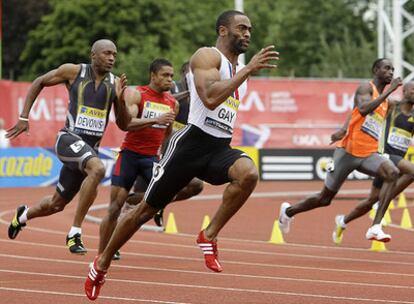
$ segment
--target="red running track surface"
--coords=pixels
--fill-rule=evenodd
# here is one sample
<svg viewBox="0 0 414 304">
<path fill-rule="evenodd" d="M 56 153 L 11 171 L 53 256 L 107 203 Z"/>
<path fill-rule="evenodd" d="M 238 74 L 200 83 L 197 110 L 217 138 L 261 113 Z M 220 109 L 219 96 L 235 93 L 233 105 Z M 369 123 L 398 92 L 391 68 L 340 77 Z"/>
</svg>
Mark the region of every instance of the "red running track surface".
<svg viewBox="0 0 414 304">
<path fill-rule="evenodd" d="M 357 199 L 343 196 L 330 206 L 296 216 L 290 233 L 285 238 L 286 244 L 276 245 L 268 242 L 281 203 L 285 200 L 295 203 L 306 194 L 319 190 L 322 182 L 263 182 L 258 185 L 254 195 L 221 232 L 219 239 L 219 250 L 224 272 L 219 274 L 209 271 L 204 265 L 201 252 L 194 242 L 205 215 L 212 217 L 219 203 L 223 187 L 207 186 L 200 199 L 176 203 L 167 208 L 166 215 L 173 211 L 179 233 L 175 235 L 144 231 L 139 232 L 121 249 L 122 259 L 113 263 L 97 303 L 256 303 L 322 303 L 414 303 L 414 230 L 404 230 L 395 225 L 384 229 L 394 237 L 384 252 L 373 252 L 369 250 L 371 243 L 363 237 L 371 222 L 367 216 L 355 221 L 345 232 L 342 246 L 333 245 L 331 238 L 335 214 L 347 212 L 358 203 Z M 89 251 L 85 256 L 72 256 L 65 247 L 65 236 L 72 223 L 77 199 L 61 213 L 31 221 L 16 239 L 12 241 L 7 238 L 7 226 L 17 205 L 24 202 L 31 206 L 44 195 L 53 193 L 53 188 L 1 188 L 0 205 L 0 303 L 61 304 L 90 303 L 83 294 L 83 284 L 88 271 L 88 266 L 97 252 L 99 225 L 86 221 L 83 227 L 83 240 Z M 356 189 L 366 193 L 370 186 L 368 182 L 347 182 L 344 189 L 350 193 Z M 96 205 L 109 202 L 109 187 L 99 189 Z M 391 214 L 393 221 L 398 224 L 401 218 L 402 210 L 393 210 Z M 96 211 L 94 215 L 102 216 L 105 211 Z M 409 207 L 410 213 L 414 216 L 414 209 Z"/>
</svg>

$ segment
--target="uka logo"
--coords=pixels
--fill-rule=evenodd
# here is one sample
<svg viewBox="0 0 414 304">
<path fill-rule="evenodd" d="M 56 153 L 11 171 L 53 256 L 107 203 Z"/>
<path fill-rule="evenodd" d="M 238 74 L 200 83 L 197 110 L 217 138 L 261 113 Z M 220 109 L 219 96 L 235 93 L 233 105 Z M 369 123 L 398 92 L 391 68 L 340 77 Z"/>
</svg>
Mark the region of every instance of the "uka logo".
<svg viewBox="0 0 414 304">
<path fill-rule="evenodd" d="M 329 110 L 335 113 L 344 113 L 349 111 L 353 108 L 354 104 L 354 96 L 353 94 L 351 95 L 347 93 L 341 93 L 342 97 L 340 101 L 339 98 L 336 93 L 328 93 L 328 104 Z"/>
</svg>

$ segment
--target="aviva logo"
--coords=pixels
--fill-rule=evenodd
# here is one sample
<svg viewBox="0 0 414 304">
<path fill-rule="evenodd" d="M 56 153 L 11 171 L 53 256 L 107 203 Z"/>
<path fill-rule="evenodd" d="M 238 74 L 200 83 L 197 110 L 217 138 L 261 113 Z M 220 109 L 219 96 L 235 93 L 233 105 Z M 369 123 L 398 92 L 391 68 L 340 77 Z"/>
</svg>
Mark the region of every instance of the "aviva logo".
<svg viewBox="0 0 414 304">
<path fill-rule="evenodd" d="M 231 96 L 225 101 L 225 104 L 230 108 L 236 110 L 239 108 L 240 102 L 240 101 L 236 99 Z"/>
<path fill-rule="evenodd" d="M 106 115 L 107 111 L 85 106 L 81 106 L 79 113 L 80 111 L 80 113 L 90 117 L 93 117 L 102 119 L 106 117 Z"/>
</svg>

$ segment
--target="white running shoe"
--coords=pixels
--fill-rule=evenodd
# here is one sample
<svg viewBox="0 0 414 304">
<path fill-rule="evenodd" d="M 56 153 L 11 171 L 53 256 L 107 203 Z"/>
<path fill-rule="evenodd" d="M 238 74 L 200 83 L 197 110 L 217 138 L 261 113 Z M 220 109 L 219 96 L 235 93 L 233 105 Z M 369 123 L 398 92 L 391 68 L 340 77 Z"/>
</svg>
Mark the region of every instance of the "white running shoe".
<svg viewBox="0 0 414 304">
<path fill-rule="evenodd" d="M 382 242 L 389 242 L 391 239 L 391 235 L 384 233 L 380 224 L 376 224 L 369 228 L 366 234 L 366 239 L 370 240 L 374 240 Z"/>
<path fill-rule="evenodd" d="M 332 238 L 334 243 L 337 245 L 341 244 L 343 236 L 343 232 L 347 226 L 344 223 L 344 215 L 337 215 L 335 218 L 335 228 L 332 234 Z M 345 227 L 343 226 L 345 225 Z"/>
<path fill-rule="evenodd" d="M 290 224 L 293 219 L 293 217 L 289 217 L 286 213 L 286 209 L 290 207 L 291 205 L 291 204 L 287 202 L 283 202 L 280 207 L 279 222 L 278 220 L 279 226 L 279 227 L 284 234 L 287 234 L 290 230 Z"/>
</svg>

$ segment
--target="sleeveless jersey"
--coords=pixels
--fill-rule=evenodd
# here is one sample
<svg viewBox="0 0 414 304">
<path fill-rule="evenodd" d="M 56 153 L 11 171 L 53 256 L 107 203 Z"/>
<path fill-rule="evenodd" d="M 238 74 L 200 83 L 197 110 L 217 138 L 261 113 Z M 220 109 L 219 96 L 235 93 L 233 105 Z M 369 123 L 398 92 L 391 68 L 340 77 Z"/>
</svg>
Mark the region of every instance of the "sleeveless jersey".
<svg viewBox="0 0 414 304">
<path fill-rule="evenodd" d="M 160 147 L 165 137 L 167 126 L 154 124 L 150 127 L 135 131 L 128 131 L 121 147 L 121 149 L 125 148 L 140 154 L 153 156 L 157 154 Z M 159 93 L 155 91 L 148 86 L 138 86 L 137 89 L 141 94 L 141 101 L 138 107 L 139 109 L 137 117 L 140 118 L 154 118 L 171 111 L 175 111 L 175 104 L 176 102 L 173 96 L 168 92 Z"/>
<path fill-rule="evenodd" d="M 401 110 L 400 105 L 396 105 L 393 110 L 387 118 L 383 134 L 382 133 L 379 152 L 395 155 L 402 156 L 403 158 L 411 143 L 411 139 L 414 131 L 414 121 L 413 112 L 408 115 L 404 114 Z"/>
<path fill-rule="evenodd" d="M 194 81 L 194 75 L 190 72 L 189 80 L 190 100 L 190 108 L 188 120 L 188 123 L 198 127 L 208 134 L 218 138 L 231 138 L 233 133 L 234 128 L 240 101 L 246 93 L 247 87 L 247 81 L 243 82 L 236 91 L 214 110 L 209 110 L 203 103 L 197 93 Z M 232 64 L 216 47 L 211 48 L 215 50 L 220 54 L 221 58 L 220 68 L 219 71 L 221 80 L 231 79 L 235 73 L 244 67 L 244 65 L 240 63 L 237 64 L 236 71 L 232 70 Z"/>
<path fill-rule="evenodd" d="M 108 73 L 95 90 L 95 79 L 92 68 L 90 64 L 81 64 L 81 68 L 79 73 L 69 90 L 69 103 L 65 126 L 63 130 L 67 130 L 80 136 L 88 144 L 96 149 L 98 147 L 107 125 L 112 104 L 116 98 L 115 83 L 115 77 L 112 73 Z"/>
<path fill-rule="evenodd" d="M 187 124 L 189 111 L 190 100 L 189 96 L 187 96 L 177 100 L 179 104 L 179 110 L 177 115 L 173 124 L 173 128 L 174 132 L 178 130 L 183 128 Z M 180 93 L 186 91 L 186 90 L 183 83 L 185 80 L 181 80 L 183 81 L 174 82 L 174 86 L 171 90 L 171 93 L 174 94 Z"/>
<path fill-rule="evenodd" d="M 378 106 L 374 111 L 365 116 L 362 116 L 357 107 L 354 107 L 345 137 L 338 143 L 338 147 L 342 147 L 350 154 L 357 157 L 366 157 L 378 151 L 378 143 L 383 125 L 384 120 L 388 107 L 388 100 L 386 100 Z M 372 100 L 375 100 L 380 95 L 374 84 L 370 82 L 373 91 Z"/>
</svg>

